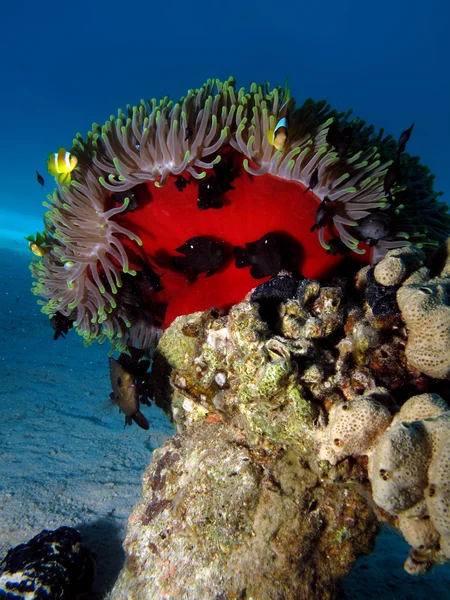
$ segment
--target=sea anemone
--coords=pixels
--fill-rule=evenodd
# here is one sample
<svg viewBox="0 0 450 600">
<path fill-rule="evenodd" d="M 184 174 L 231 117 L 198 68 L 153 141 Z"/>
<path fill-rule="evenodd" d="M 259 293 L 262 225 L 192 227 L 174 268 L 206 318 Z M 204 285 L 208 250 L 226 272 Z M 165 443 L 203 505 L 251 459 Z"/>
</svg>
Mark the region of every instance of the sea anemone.
<svg viewBox="0 0 450 600">
<path fill-rule="evenodd" d="M 43 312 L 51 316 L 57 313 L 74 320 L 74 326 L 87 343 L 108 338 L 119 350 L 131 345 L 146 349 L 157 343 L 161 330 L 177 316 L 212 307 L 224 309 L 237 302 L 259 282 L 238 258 L 238 252 L 251 253 L 251 242 L 274 243 L 280 256 L 264 274 L 266 279 L 281 267 L 299 272 L 310 278 L 324 278 L 348 253 L 367 263 L 383 255 L 388 249 L 413 244 L 431 251 L 450 234 L 450 222 L 445 205 L 438 201 L 428 169 L 400 149 L 394 139 L 360 120 L 332 110 L 327 103 L 308 100 L 297 110 L 286 88 L 254 85 L 237 90 L 233 78 L 226 81 L 210 80 L 175 103 L 166 97 L 127 108 L 101 126 L 95 124 L 85 139 L 78 134 L 71 151 L 79 161 L 69 183 L 61 183 L 49 199 L 44 220 L 46 247 L 43 257 L 34 259 L 30 267 L 35 279 L 32 292 L 43 298 Z M 190 268 L 187 257 L 179 257 L 184 244 L 199 239 L 222 247 L 223 261 L 214 269 Z M 278 150 L 271 144 L 266 132 L 274 129 L 283 103 L 288 105 L 289 129 L 285 144 Z M 200 189 L 208 201 L 200 202 Z"/>
</svg>

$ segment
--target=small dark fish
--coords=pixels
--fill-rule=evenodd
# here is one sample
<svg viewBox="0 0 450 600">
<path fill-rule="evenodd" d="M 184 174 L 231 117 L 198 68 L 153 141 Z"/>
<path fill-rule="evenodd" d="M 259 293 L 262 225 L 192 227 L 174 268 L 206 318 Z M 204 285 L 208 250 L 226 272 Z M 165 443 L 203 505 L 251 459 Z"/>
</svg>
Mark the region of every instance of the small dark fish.
<svg viewBox="0 0 450 600">
<path fill-rule="evenodd" d="M 318 168 L 316 168 L 313 172 L 310 178 L 308 187 L 307 187 L 303 193 L 304 194 L 309 191 L 314 189 L 317 185 L 319 180 Z"/>
<path fill-rule="evenodd" d="M 70 317 L 64 316 L 61 312 L 57 311 L 50 319 L 50 323 L 54 330 L 54 334 L 53 339 L 56 340 L 61 336 L 64 340 L 66 335 L 73 326 L 75 319 Z"/>
<path fill-rule="evenodd" d="M 218 209 L 223 208 L 223 202 L 219 199 L 224 193 L 224 189 L 215 177 L 211 177 L 201 181 L 198 186 L 198 196 L 197 205 L 199 210 Z"/>
<path fill-rule="evenodd" d="M 276 233 L 270 231 L 257 241 L 245 243 L 245 248 L 237 246 L 233 248 L 236 268 L 242 268 L 250 266 L 250 273 L 253 278 L 258 279 L 271 275 L 276 275 L 283 267 L 283 260 L 280 240 Z"/>
<path fill-rule="evenodd" d="M 131 354 L 122 353 L 118 359 L 119 364 L 134 377 L 137 392 L 140 403 L 149 406 L 151 406 L 150 398 L 153 398 L 154 392 L 152 384 L 151 386 L 149 369 L 151 366 L 151 361 L 144 357 L 146 354 L 144 350 L 129 346 L 128 349 Z"/>
<path fill-rule="evenodd" d="M 131 189 L 129 190 L 112 194 L 112 199 L 116 202 L 120 204 L 124 204 L 126 197 L 130 200 L 127 208 L 120 214 L 122 215 L 128 212 L 133 212 L 139 207 L 139 202 L 135 192 Z"/>
<path fill-rule="evenodd" d="M 110 357 L 109 360 L 111 386 L 112 388 L 111 398 L 119 407 L 120 411 L 125 414 L 125 425 L 131 425 L 133 420 L 143 429 L 148 430 L 150 425 L 147 420 L 140 411 L 140 404 L 135 381 L 133 375 L 120 364 L 120 362 Z"/>
<path fill-rule="evenodd" d="M 236 177 L 231 156 L 227 161 L 222 160 L 218 163 L 214 165 L 215 176 L 200 181 L 198 188 L 198 198 L 197 205 L 200 210 L 206 210 L 211 208 L 218 209 L 223 207 L 223 203 L 219 198 L 228 191 L 236 189 L 230 184 Z"/>
<path fill-rule="evenodd" d="M 359 240 L 365 242 L 371 247 L 377 244 L 379 240 L 385 238 L 390 232 L 391 219 L 387 214 L 381 212 L 377 213 L 374 213 L 362 219 L 358 225 L 351 230 Z"/>
<path fill-rule="evenodd" d="M 201 273 L 206 272 L 206 277 L 210 277 L 214 274 L 223 266 L 227 259 L 226 247 L 223 244 L 205 236 L 199 236 L 188 239 L 183 245 L 175 250 L 185 255 L 184 257 L 172 257 L 173 265 L 175 269 L 184 271 L 188 274 L 193 273 L 195 277 Z"/>
<path fill-rule="evenodd" d="M 185 130 L 185 137 L 184 141 L 186 141 L 192 137 L 193 135 L 193 131 L 188 125 Z"/>
<path fill-rule="evenodd" d="M 41 185 L 41 190 L 45 185 L 45 184 L 43 176 L 37 171 L 36 172 L 37 180 L 40 185 Z"/>
<path fill-rule="evenodd" d="M 345 255 L 350 252 L 350 248 L 339 238 L 333 238 L 327 241 L 328 246 L 329 244 L 329 248 L 326 253 L 333 256 L 341 255 Z"/>
<path fill-rule="evenodd" d="M 337 153 L 340 158 L 343 158 L 347 152 L 351 144 L 353 136 L 353 131 L 351 127 L 346 127 L 341 131 L 338 127 L 334 121 L 330 127 L 327 134 L 326 140 L 329 144 L 335 148 Z"/>
<path fill-rule="evenodd" d="M 174 183 L 175 187 L 177 188 L 179 192 L 181 192 L 188 186 L 186 185 L 191 183 L 191 180 L 186 180 L 183 176 L 179 176 L 175 182 Z"/>
<path fill-rule="evenodd" d="M 148 291 L 158 292 L 161 291 L 163 288 L 161 284 L 161 279 L 159 275 L 154 271 L 152 267 L 141 258 L 139 258 L 142 267 L 142 271 L 138 273 L 139 279 L 139 284 L 144 284 Z"/>
<path fill-rule="evenodd" d="M 391 195 L 391 189 L 394 184 L 398 179 L 400 168 L 399 158 L 397 158 L 392 164 L 389 168 L 386 174 L 383 185 L 384 192 L 390 199 Z"/>
<path fill-rule="evenodd" d="M 410 138 L 412 131 L 414 127 L 414 122 L 409 128 L 402 132 L 399 138 L 398 143 L 398 148 L 397 153 L 399 154 L 405 151 L 406 145 Z"/>
<path fill-rule="evenodd" d="M 311 227 L 310 232 L 312 232 L 318 229 L 322 228 L 327 224 L 328 216 L 327 202 L 329 201 L 329 197 L 327 195 L 322 201 L 318 207 L 316 213 L 315 220 L 315 224 Z"/>
<path fill-rule="evenodd" d="M 236 177 L 238 171 L 234 169 L 233 160 L 230 155 L 227 160 L 223 159 L 213 166 L 214 173 L 218 180 L 224 188 L 230 189 L 234 189 L 230 184 Z"/>
</svg>

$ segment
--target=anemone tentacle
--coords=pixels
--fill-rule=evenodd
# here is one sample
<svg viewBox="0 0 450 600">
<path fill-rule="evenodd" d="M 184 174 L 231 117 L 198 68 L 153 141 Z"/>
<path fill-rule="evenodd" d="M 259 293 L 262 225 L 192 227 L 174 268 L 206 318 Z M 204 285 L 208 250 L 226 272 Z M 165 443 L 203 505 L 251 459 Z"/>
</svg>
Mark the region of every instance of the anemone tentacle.
<svg viewBox="0 0 450 600">
<path fill-rule="evenodd" d="M 136 303 L 126 288 L 136 273 L 131 263 L 130 252 L 139 257 L 140 237 L 118 222 L 129 209 L 130 199 L 125 199 L 118 207 L 111 204 L 111 195 L 126 192 L 145 182 L 152 182 L 159 187 L 165 184 L 170 176 L 190 175 L 192 180 L 203 180 L 229 149 L 240 155 L 242 168 L 253 177 L 270 176 L 298 184 L 299 211 L 305 189 L 311 187 L 318 207 L 326 199 L 326 224 L 317 227 L 318 240 L 324 249 L 330 250 L 330 240 L 338 237 L 352 253 L 363 253 L 357 233 L 358 225 L 372 214 L 381 214 L 390 223 L 389 231 L 376 245 L 374 255 L 378 260 L 388 249 L 414 244 L 430 252 L 450 234 L 450 220 L 447 209 L 433 189 L 433 176 L 417 159 L 404 152 L 398 157 L 396 140 L 348 113 L 338 113 L 324 101 L 318 102 L 308 99 L 298 109 L 286 88 L 252 84 L 249 90 L 237 87 L 233 77 L 223 82 L 213 78 L 175 103 L 167 97 L 146 101 L 119 111 L 102 126 L 94 124 L 86 137 L 77 134 L 72 150 L 79 161 L 70 184 L 62 184 L 48 199 L 44 220 L 49 244 L 43 257 L 34 259 L 31 268 L 34 277 L 33 292 L 43 298 L 43 311 L 50 316 L 58 312 L 67 317 L 75 315 L 75 326 L 86 342 L 110 340 L 121 348 L 130 343 L 146 348 L 156 344 L 160 334 L 156 319 L 135 317 Z M 280 110 L 285 107 L 289 115 L 289 132 L 283 148 L 277 150 L 270 142 L 267 132 L 276 128 Z M 333 145 L 331 132 L 352 131 L 344 152 Z M 387 173 L 395 160 L 400 173 L 390 190 L 385 189 Z"/>
</svg>

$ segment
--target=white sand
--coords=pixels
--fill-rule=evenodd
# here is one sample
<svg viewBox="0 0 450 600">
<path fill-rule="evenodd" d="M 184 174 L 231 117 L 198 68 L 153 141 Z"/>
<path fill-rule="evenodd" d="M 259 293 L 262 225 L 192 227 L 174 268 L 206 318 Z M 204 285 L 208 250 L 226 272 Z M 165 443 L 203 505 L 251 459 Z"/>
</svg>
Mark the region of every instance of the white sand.
<svg viewBox="0 0 450 600">
<path fill-rule="evenodd" d="M 3 240 L 0 246 L 14 251 L 1 250 L 0 325 L 0 557 L 12 546 L 25 542 L 45 528 L 53 529 L 65 524 L 80 529 L 87 546 L 97 554 L 97 578 L 91 599 L 99 600 L 112 585 L 122 565 L 124 556 L 121 546 L 129 512 L 140 497 L 141 475 L 151 458 L 151 454 L 173 431 L 165 415 L 155 407 L 142 407 L 151 425 L 149 433 L 135 426 L 124 428 L 122 415 L 108 405 L 110 388 L 107 360 L 108 347 L 95 345 L 84 349 L 81 338 L 71 331 L 66 339 L 52 340 L 53 332 L 47 316 L 41 314 L 35 298 L 29 291 L 31 279 L 28 267 L 29 255 L 20 250 L 23 246 L 19 240 Z M 376 599 L 393 600 L 450 600 L 450 567 L 446 565 L 419 579 L 406 575 L 402 567 L 408 551 L 408 545 L 397 535 L 386 530 L 379 538 L 375 554 L 358 560 L 346 584 L 348 600 Z"/>
</svg>

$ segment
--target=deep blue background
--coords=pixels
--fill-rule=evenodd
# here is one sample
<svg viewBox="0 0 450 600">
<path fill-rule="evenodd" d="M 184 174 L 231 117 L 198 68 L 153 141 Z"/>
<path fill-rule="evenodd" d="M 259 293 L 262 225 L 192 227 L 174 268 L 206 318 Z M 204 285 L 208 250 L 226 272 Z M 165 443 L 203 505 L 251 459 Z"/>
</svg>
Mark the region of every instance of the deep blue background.
<svg viewBox="0 0 450 600">
<path fill-rule="evenodd" d="M 397 136 L 412 123 L 416 123 L 408 148 L 436 173 L 436 188 L 450 197 L 449 145 L 450 131 L 450 80 L 448 64 L 450 53 L 450 0 L 396 0 L 286 1 L 277 3 L 232 1 L 171 2 L 82 0 L 57 3 L 5 0 L 0 8 L 0 275 L 0 364 L 1 398 L 23 410 L 49 391 L 48 381 L 60 381 L 65 376 L 72 387 L 61 387 L 62 406 L 65 398 L 79 416 L 80 399 L 72 388 L 80 378 L 95 397 L 92 413 L 109 393 L 106 353 L 109 348 L 94 346 L 81 352 L 81 341 L 74 333 L 65 340 L 53 341 L 51 327 L 29 292 L 30 276 L 25 264 L 29 251 L 23 236 L 42 228 L 43 201 L 53 188 L 53 180 L 46 172 L 46 156 L 61 146 L 70 147 L 76 132 L 86 133 L 94 122 L 102 123 L 120 107 L 165 94 L 177 99 L 189 88 L 200 86 L 207 78 L 235 76 L 239 86 L 255 81 L 283 85 L 287 74 L 298 105 L 307 97 L 324 98 L 341 111 L 352 107 L 357 115 Z M 347 582 L 350 599 L 423 600 L 447 597 L 450 566 L 441 567 L 422 579 L 412 579 L 400 567 L 407 554 L 406 542 L 380 537 L 377 555 L 361 559 Z M 16 439 L 19 459 L 34 422 L 27 411 Z M 16 474 L 5 460 L 3 466 L 19 498 L 25 496 L 19 482 L 35 465 Z M 37 507 L 27 499 L 23 501 L 24 535 Z M 16 416 L 2 405 L 3 427 Z M 36 180 L 36 168 L 45 176 L 47 187 L 42 191 Z M 66 352 L 74 363 L 68 372 L 60 366 Z M 94 358 L 99 361 L 94 377 L 85 371 Z M 16 526 L 14 518 L 1 523 L 9 531 Z M 47 439 L 44 433 L 39 447 L 45 453 Z M 64 481 L 64 465 L 54 476 Z M 47 523 L 35 523 L 34 535 Z M 122 431 L 122 420 L 114 413 L 115 422 Z M 141 490 L 136 482 L 136 498 L 136 502 Z"/>
<path fill-rule="evenodd" d="M 0 200 L 0 227 L 29 232 L 41 223 L 42 202 L 54 183 L 47 175 L 47 189 L 42 193 L 36 181 L 36 168 L 46 175 L 45 158 L 60 146 L 70 147 L 75 134 L 89 130 L 93 121 L 103 123 L 117 109 L 145 98 L 167 94 L 176 99 L 190 88 L 200 86 L 206 78 L 236 76 L 239 86 L 268 80 L 273 84 L 283 84 L 289 74 L 291 89 L 299 104 L 307 97 L 325 98 L 342 111 L 352 107 L 357 115 L 397 136 L 415 120 L 416 126 L 408 148 L 436 173 L 436 188 L 449 193 L 450 82 L 448 64 L 450 53 L 450 3 L 445 0 L 380 0 L 370 3 L 359 0 L 285 1 L 281 3 L 217 1 L 129 2 L 82 0 L 55 4 L 24 0 L 4 2 L 0 16 L 1 195 Z"/>
</svg>

